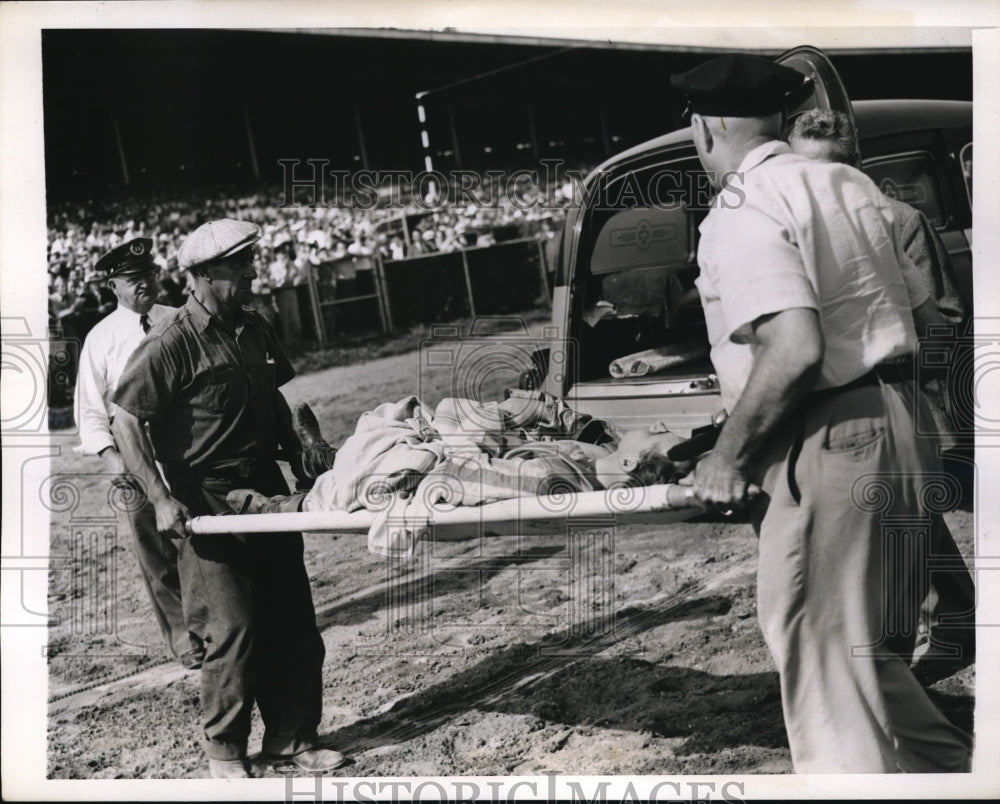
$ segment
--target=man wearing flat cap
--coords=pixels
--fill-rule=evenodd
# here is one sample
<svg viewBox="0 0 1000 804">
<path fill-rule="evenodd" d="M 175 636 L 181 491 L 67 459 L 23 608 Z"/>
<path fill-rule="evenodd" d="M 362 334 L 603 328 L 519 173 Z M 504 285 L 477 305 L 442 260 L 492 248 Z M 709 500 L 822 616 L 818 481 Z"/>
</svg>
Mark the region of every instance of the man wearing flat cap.
<svg viewBox="0 0 1000 804">
<path fill-rule="evenodd" d="M 81 353 L 76 385 L 81 443 L 76 449 L 79 454 L 100 456 L 122 493 L 120 499 L 130 524 L 139 565 L 159 625 L 170 651 L 188 668 L 200 667 L 203 647 L 191 638 L 184 621 L 177 565 L 177 549 L 170 539 L 157 531 L 154 509 L 141 489 L 124 481 L 125 468 L 111 432 L 114 406 L 111 400 L 127 361 L 153 324 L 173 314 L 174 309 L 155 304 L 158 288 L 151 239 L 137 238 L 115 247 L 100 258 L 88 280 L 105 280 L 117 300 L 117 308 L 96 324 L 87 335 Z"/>
<path fill-rule="evenodd" d="M 191 278 L 191 294 L 174 316 L 157 324 L 129 361 L 113 399 L 121 409 L 113 425 L 127 468 L 147 487 L 159 530 L 177 538 L 182 595 L 188 628 L 204 642 L 206 650 L 201 675 L 204 740 L 212 777 L 244 778 L 252 774 L 246 755 L 253 707 L 256 702 L 264 722 L 263 754 L 316 774 L 341 765 L 345 757 L 318 745 L 317 730 L 321 717 L 324 646 L 316 624 L 301 534 L 189 535 L 186 521 L 193 516 L 228 512 L 226 493 L 246 486 L 268 495 L 289 493 L 276 459 L 279 447 L 290 457 L 295 475 L 304 480 L 303 451 L 286 402 L 279 389 L 294 373 L 271 327 L 249 307 L 259 229 L 253 223 L 225 219 L 200 225 L 183 243 L 177 258 Z M 155 471 L 154 458 L 162 464 L 166 485 Z"/>
<path fill-rule="evenodd" d="M 717 189 L 739 188 L 742 204 L 717 204 L 700 226 L 698 287 L 728 417 L 714 450 L 699 463 L 690 479 L 698 499 L 724 513 L 746 504 L 759 537 L 758 612 L 761 628 L 779 672 L 786 729 L 796 772 L 940 772 L 969 770 L 970 741 L 934 706 L 903 660 L 889 649 L 886 612 L 901 610 L 899 589 L 920 589 L 915 550 L 891 566 L 882 537 L 884 515 L 922 518 L 921 489 L 936 465 L 935 444 L 915 437 L 914 406 L 925 404 L 913 381 L 912 357 L 917 343 L 915 322 L 933 321 L 937 312 L 915 268 L 900 247 L 896 221 L 878 188 L 863 174 L 845 165 L 817 162 L 795 154 L 780 138 L 785 94 L 803 84 L 801 73 L 755 56 L 735 55 L 713 59 L 671 80 L 689 98 L 694 144 Z M 920 596 L 913 594 L 906 614 L 915 620 Z"/>
</svg>

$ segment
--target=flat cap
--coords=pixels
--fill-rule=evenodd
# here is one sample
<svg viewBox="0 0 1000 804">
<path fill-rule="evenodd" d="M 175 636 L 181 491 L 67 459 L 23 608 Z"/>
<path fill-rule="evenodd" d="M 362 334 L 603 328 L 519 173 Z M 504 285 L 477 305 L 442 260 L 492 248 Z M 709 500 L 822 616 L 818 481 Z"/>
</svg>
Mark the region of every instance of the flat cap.
<svg viewBox="0 0 1000 804">
<path fill-rule="evenodd" d="M 684 73 L 671 75 L 671 84 L 687 96 L 692 112 L 717 116 L 749 117 L 769 115 L 782 110 L 787 93 L 803 86 L 806 80 L 804 74 L 792 68 L 781 65 L 762 57 L 745 54 L 731 54 L 711 59 Z"/>
<path fill-rule="evenodd" d="M 260 238 L 260 230 L 256 225 L 250 222 L 231 219 L 223 219 L 208 222 L 200 226 L 185 239 L 178 252 L 178 265 L 185 270 L 205 263 L 225 258 L 256 243 Z"/>
<path fill-rule="evenodd" d="M 95 265 L 95 271 L 108 278 L 151 270 L 157 270 L 159 266 L 153 261 L 152 252 L 153 241 L 149 238 L 135 238 L 119 245 L 101 256 Z"/>
</svg>

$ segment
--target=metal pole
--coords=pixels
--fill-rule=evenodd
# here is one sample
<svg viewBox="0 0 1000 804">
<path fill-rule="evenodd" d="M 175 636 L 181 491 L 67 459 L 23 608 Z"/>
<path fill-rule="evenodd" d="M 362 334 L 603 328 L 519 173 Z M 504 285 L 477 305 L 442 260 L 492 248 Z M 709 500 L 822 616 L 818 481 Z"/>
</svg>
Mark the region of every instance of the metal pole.
<svg viewBox="0 0 1000 804">
<path fill-rule="evenodd" d="M 245 130 L 253 174 L 256 181 L 260 181 L 260 174 L 259 167 L 249 113 L 248 105 L 244 104 L 242 111 Z"/>
<path fill-rule="evenodd" d="M 421 125 L 421 140 L 424 151 L 424 156 L 425 170 L 429 173 L 433 171 L 433 162 L 430 147 L 429 136 L 426 123 L 427 119 L 426 111 L 422 99 L 429 94 L 427 91 L 416 93 L 418 118 Z M 437 195 L 437 189 L 436 182 L 432 179 L 428 184 L 431 194 L 436 197 Z"/>
<path fill-rule="evenodd" d="M 327 342 L 325 326 L 325 322 L 322 315 L 315 266 L 310 265 L 310 269 L 308 273 L 308 281 L 315 325 L 320 348 L 325 348 Z"/>
<path fill-rule="evenodd" d="M 451 137 L 454 154 L 456 168 L 461 168 L 461 160 L 459 142 L 455 122 L 453 104 L 448 103 L 448 117 Z"/>
<path fill-rule="evenodd" d="M 384 279 L 383 272 L 383 257 L 380 251 L 376 250 L 374 264 L 374 275 L 377 300 L 377 307 L 383 332 L 389 332 L 385 307 Z"/>
<path fill-rule="evenodd" d="M 359 146 L 362 166 L 365 170 L 369 170 L 369 165 L 367 152 L 363 130 L 361 115 L 358 103 L 354 103 L 354 115 L 356 130 Z"/>
<path fill-rule="evenodd" d="M 429 135 L 427 129 L 427 116 L 425 107 L 422 99 L 429 93 L 425 92 L 418 92 L 415 96 L 417 103 L 417 113 L 421 128 L 421 141 L 424 153 L 424 158 L 425 170 L 430 173 L 433 169 L 433 163 L 430 150 Z"/>
<path fill-rule="evenodd" d="M 544 242 L 541 238 L 536 238 L 536 242 L 539 255 L 539 268 L 541 279 L 541 285 L 544 297 L 551 310 L 552 307 L 552 301 L 548 285 L 547 268 L 547 263 L 544 252 Z"/>
<path fill-rule="evenodd" d="M 381 289 L 382 287 L 381 297 L 384 309 L 384 317 L 383 322 L 387 332 L 394 328 L 388 290 L 388 281 L 385 274 L 383 261 L 379 258 L 376 262 L 376 264 L 381 273 Z"/>
<path fill-rule="evenodd" d="M 470 314 L 474 319 L 476 316 L 476 312 L 469 269 L 466 252 L 463 248 L 460 252 L 462 259 L 464 276 L 470 305 Z"/>
<path fill-rule="evenodd" d="M 130 180 L 118 119 L 117 109 L 112 106 L 112 121 L 120 166 L 125 186 L 130 186 Z"/>
</svg>

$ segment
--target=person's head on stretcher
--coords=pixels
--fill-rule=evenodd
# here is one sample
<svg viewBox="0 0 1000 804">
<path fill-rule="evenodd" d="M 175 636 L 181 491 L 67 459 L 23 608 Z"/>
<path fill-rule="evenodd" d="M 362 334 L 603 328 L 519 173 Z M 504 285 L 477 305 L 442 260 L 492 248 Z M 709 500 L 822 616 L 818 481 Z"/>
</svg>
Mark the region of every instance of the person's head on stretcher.
<svg viewBox="0 0 1000 804">
<path fill-rule="evenodd" d="M 673 482 L 691 469 L 691 462 L 674 462 L 667 457 L 667 451 L 685 439 L 669 430 L 663 423 L 657 423 L 647 428 L 630 429 L 623 432 L 614 451 L 598 457 L 594 461 L 595 476 L 602 486 L 627 485 L 645 486 Z"/>
</svg>

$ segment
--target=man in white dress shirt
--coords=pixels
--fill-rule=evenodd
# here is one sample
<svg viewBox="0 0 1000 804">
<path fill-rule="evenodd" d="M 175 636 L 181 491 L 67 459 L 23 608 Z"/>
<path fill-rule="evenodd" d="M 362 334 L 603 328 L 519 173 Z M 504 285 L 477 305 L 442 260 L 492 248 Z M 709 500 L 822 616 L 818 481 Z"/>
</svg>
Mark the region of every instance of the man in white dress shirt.
<svg viewBox="0 0 1000 804">
<path fill-rule="evenodd" d="M 926 522 L 924 486 L 936 473 L 935 444 L 915 437 L 915 409 L 926 405 L 914 382 L 913 357 L 917 344 L 916 323 L 933 320 L 938 312 L 915 266 L 902 250 L 898 223 L 878 188 L 865 175 L 845 165 L 819 162 L 794 154 L 779 138 L 785 93 L 803 87 L 803 74 L 760 57 L 738 54 L 715 58 L 670 79 L 689 98 L 694 147 L 721 195 L 700 227 L 698 286 L 728 417 L 712 453 L 700 460 L 690 478 L 696 497 L 723 512 L 746 503 L 759 540 L 757 607 L 762 632 L 779 672 L 783 714 L 796 773 L 964 772 L 970 770 L 970 739 L 944 716 L 888 642 L 898 631 L 892 615 L 916 616 L 921 596 L 901 593 L 919 587 L 922 567 L 916 528 L 884 527 L 886 521 Z"/>
<path fill-rule="evenodd" d="M 114 408 L 111 399 L 129 357 L 145 336 L 152 324 L 175 313 L 175 309 L 155 303 L 158 291 L 157 268 L 152 255 L 152 239 L 135 238 L 112 249 L 97 261 L 96 271 L 107 276 L 108 285 L 118 300 L 117 308 L 93 327 L 86 338 L 81 354 L 76 389 L 79 411 L 80 446 L 75 449 L 79 454 L 100 456 L 108 472 L 117 477 L 125 474 L 125 468 L 110 429 Z M 153 509 L 142 490 L 130 485 L 126 511 L 133 535 L 137 556 L 157 619 L 169 648 L 186 668 L 200 667 L 204 648 L 190 637 L 184 620 L 177 567 L 177 549 L 168 537 L 158 533 Z M 115 484 L 129 483 L 117 478 Z"/>
</svg>

